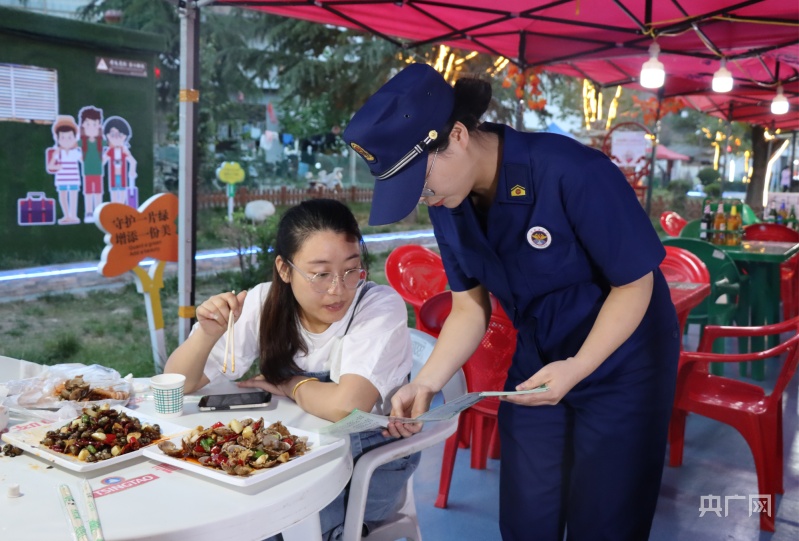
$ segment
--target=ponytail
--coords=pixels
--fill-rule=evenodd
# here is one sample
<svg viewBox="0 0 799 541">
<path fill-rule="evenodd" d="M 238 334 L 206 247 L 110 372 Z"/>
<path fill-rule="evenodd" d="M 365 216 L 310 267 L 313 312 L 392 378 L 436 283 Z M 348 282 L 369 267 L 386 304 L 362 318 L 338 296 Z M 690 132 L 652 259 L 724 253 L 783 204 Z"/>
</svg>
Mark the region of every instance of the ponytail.
<svg viewBox="0 0 799 541">
<path fill-rule="evenodd" d="M 461 78 L 456 83 L 454 87 L 455 97 L 454 108 L 450 120 L 453 125 L 455 121 L 462 122 L 469 132 L 478 128 L 480 124 L 480 119 L 487 110 L 491 100 L 492 94 L 492 89 L 490 83 L 481 79 L 473 78 Z"/>
<path fill-rule="evenodd" d="M 492 89 L 490 83 L 481 79 L 470 77 L 465 77 L 457 80 L 454 86 L 454 102 L 453 111 L 447 123 L 442 130 L 437 140 L 437 144 L 431 144 L 427 151 L 437 150 L 447 150 L 449 135 L 456 121 L 462 123 L 468 131 L 472 132 L 479 129 L 482 123 L 480 119 L 487 110 L 492 99 Z"/>
</svg>

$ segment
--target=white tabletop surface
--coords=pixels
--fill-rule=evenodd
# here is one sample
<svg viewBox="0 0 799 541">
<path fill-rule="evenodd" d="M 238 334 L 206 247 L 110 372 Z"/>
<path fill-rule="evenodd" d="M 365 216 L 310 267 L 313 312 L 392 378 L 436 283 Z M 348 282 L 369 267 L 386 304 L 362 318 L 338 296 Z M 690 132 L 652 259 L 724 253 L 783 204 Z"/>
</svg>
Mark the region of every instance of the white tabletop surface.
<svg viewBox="0 0 799 541">
<path fill-rule="evenodd" d="M 88 530 L 88 518 L 81 494 L 81 481 L 86 478 L 94 491 L 107 486 L 117 486 L 120 490 L 95 498 L 106 541 L 165 540 L 217 541 L 221 539 L 260 540 L 283 530 L 285 540 L 310 541 L 321 537 L 318 514 L 345 486 L 352 474 L 352 463 L 348 440 L 344 445 L 299 467 L 287 469 L 285 476 L 277 475 L 264 485 L 241 488 L 222 483 L 194 473 L 176 469 L 143 457 L 111 467 L 84 473 L 76 473 L 26 453 L 13 458 L 0 455 L 0 539 L 19 541 L 67 541 L 72 539 L 71 529 L 63 512 L 57 489 L 62 483 L 70 486 Z M 164 420 L 189 427 L 225 422 L 235 417 L 263 416 L 266 422 L 282 421 L 284 425 L 311 431 L 330 423 L 304 412 L 292 400 L 275 396 L 268 408 L 230 412 L 198 412 L 196 400 L 184 403 L 184 416 Z M 8 357 L 0 357 L 0 382 L 30 376 L 30 367 Z M 134 398 L 127 407 L 155 417 L 153 401 Z M 204 388 L 201 395 L 235 391 L 232 383 L 230 387 Z M 8 498 L 8 487 L 18 483 L 22 495 L 17 498 Z M 12 418 L 9 425 L 9 430 L 32 421 Z"/>
</svg>

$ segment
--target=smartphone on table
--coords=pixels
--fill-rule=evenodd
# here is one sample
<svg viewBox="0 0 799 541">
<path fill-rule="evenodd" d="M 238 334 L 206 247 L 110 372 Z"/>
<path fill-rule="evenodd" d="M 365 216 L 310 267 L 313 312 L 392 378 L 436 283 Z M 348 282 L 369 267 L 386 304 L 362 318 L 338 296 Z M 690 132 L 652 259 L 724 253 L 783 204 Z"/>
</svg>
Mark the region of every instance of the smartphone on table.
<svg viewBox="0 0 799 541">
<path fill-rule="evenodd" d="M 272 393 L 261 391 L 257 392 L 251 392 L 228 394 L 207 395 L 201 397 L 198 406 L 201 411 L 244 409 L 264 407 L 270 404 Z"/>
</svg>

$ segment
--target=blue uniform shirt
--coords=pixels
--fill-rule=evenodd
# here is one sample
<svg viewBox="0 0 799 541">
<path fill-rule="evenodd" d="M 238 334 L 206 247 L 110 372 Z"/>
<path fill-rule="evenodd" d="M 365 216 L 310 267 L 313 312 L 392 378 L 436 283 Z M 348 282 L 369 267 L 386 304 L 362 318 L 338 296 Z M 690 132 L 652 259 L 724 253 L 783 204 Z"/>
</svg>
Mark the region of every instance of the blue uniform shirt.
<svg viewBox="0 0 799 541">
<path fill-rule="evenodd" d="M 654 271 L 654 289 L 649 308 L 639 328 L 589 379 L 596 379 L 614 368 L 625 355 L 625 345 L 651 337 L 652 332 L 676 333 L 676 317 L 666 282 L 658 268 L 666 252 L 624 174 L 602 153 L 561 135 L 538 133 L 520 133 L 506 126 L 485 124 L 503 138 L 501 166 L 495 200 L 483 217 L 468 197 L 458 208 L 430 207 L 430 216 L 452 291 L 464 291 L 482 284 L 496 296 L 519 332 L 518 350 L 508 380 L 508 389 L 529 377 L 543 364 L 573 356 L 580 348 L 612 286 L 622 286 Z"/>
</svg>

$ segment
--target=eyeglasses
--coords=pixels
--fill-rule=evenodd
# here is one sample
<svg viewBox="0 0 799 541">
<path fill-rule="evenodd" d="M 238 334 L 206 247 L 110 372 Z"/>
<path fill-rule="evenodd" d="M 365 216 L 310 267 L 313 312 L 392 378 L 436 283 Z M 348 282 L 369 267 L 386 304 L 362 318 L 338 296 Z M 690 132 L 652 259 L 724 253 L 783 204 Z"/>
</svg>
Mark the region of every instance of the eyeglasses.
<svg viewBox="0 0 799 541">
<path fill-rule="evenodd" d="M 435 192 L 427 187 L 427 181 L 433 169 L 437 156 L 439 150 L 438 147 L 435 151 L 433 160 L 432 160 L 430 168 L 427 173 L 425 177 L 425 183 L 422 191 L 419 199 L 435 196 Z"/>
<path fill-rule="evenodd" d="M 309 281 L 311 288 L 318 293 L 327 293 L 339 283 L 349 289 L 356 289 L 364 283 L 366 278 L 366 270 L 362 268 L 357 268 L 351 269 L 340 275 L 328 272 L 317 273 L 311 276 L 301 270 L 289 260 L 285 259 L 287 263 L 305 278 Z"/>
</svg>

